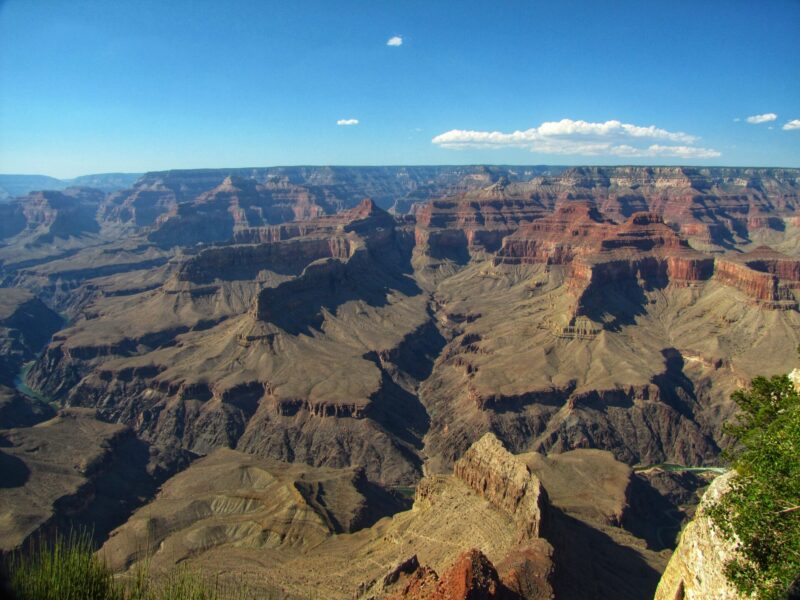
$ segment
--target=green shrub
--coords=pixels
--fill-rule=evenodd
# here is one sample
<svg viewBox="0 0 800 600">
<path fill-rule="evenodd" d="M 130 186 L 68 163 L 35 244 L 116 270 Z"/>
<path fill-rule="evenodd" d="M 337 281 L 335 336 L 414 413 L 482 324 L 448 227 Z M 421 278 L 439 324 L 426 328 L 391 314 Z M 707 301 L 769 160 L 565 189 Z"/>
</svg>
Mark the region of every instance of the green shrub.
<svg viewBox="0 0 800 600">
<path fill-rule="evenodd" d="M 761 600 L 782 600 L 787 598 L 789 587 L 800 577 L 800 398 L 787 376 L 775 376 L 771 378 L 759 377 L 753 379 L 750 390 L 739 390 L 732 395 L 742 411 L 736 422 L 724 429 L 736 442 L 736 448 L 728 453 L 737 475 L 732 481 L 730 490 L 709 510 L 713 521 L 738 550 L 738 555 L 726 565 L 726 576 L 740 592 Z"/>
</svg>

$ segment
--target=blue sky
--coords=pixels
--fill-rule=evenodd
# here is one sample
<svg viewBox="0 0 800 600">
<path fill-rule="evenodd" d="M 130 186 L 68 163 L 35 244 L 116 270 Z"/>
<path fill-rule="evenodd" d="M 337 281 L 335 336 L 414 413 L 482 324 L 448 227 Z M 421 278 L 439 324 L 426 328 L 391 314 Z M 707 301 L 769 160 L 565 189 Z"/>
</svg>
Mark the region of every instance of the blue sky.
<svg viewBox="0 0 800 600">
<path fill-rule="evenodd" d="M 800 166 L 800 115 L 800 0 L 673 0 L 442 2 L 433 1 L 155 1 L 7 0 L 0 5 L 0 173 L 39 173 L 62 177 L 109 171 L 133 172 L 171 168 L 258 166 L 297 164 L 675 164 Z M 756 124 L 746 118 L 766 114 Z"/>
</svg>

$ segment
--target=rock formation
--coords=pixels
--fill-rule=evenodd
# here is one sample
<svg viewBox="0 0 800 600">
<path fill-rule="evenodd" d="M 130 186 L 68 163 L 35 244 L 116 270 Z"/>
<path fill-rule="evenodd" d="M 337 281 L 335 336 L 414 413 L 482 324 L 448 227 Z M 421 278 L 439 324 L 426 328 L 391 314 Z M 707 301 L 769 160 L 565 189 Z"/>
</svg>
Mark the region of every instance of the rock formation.
<svg viewBox="0 0 800 600">
<path fill-rule="evenodd" d="M 617 485 L 613 460 L 578 452 L 572 455 L 567 469 L 549 467 L 541 470 L 556 488 L 582 485 L 580 472 L 592 480 L 581 500 L 573 500 L 571 509 L 582 521 L 549 504 L 541 481 L 527 469 L 533 456 L 514 456 L 508 452 L 490 434 L 475 444 L 451 475 L 425 476 L 418 486 L 413 508 L 399 512 L 397 498 L 368 483 L 358 469 L 316 468 L 264 459 L 230 450 L 219 450 L 193 463 L 187 470 L 167 480 L 155 500 L 137 510 L 128 522 L 113 532 L 100 553 L 116 570 L 134 569 L 138 560 L 147 560 L 152 573 L 158 573 L 179 562 L 212 575 L 247 583 L 252 589 L 289 598 L 306 597 L 323 588 L 329 598 L 499 598 L 535 600 L 602 597 L 602 590 L 616 589 L 618 598 L 639 598 L 652 595 L 664 558 L 616 525 L 605 524 L 588 515 L 596 495 Z M 528 502 L 535 495 L 536 511 Z"/>
<path fill-rule="evenodd" d="M 724 574 L 725 563 L 732 557 L 734 550 L 706 514 L 706 508 L 724 494 L 734 473 L 731 472 L 716 479 L 706 491 L 700 506 L 694 518 L 687 524 L 682 533 L 677 547 L 669 562 L 656 591 L 655 600 L 738 600 L 746 598 L 734 589 Z"/>
<path fill-rule="evenodd" d="M 507 588 L 502 582 L 495 568 L 482 552 L 473 548 L 459 556 L 451 567 L 440 578 L 433 570 L 418 566 L 404 582 L 399 591 L 385 596 L 386 600 L 518 600 L 523 597 Z"/>
<path fill-rule="evenodd" d="M 539 537 L 543 519 L 543 512 L 547 503 L 546 494 L 538 480 L 523 463 L 515 459 L 502 445 L 492 433 L 485 435 L 468 450 L 454 465 L 454 475 L 469 485 L 475 492 L 484 497 L 494 506 L 511 514 L 518 521 L 521 539 L 528 537 Z"/>
</svg>

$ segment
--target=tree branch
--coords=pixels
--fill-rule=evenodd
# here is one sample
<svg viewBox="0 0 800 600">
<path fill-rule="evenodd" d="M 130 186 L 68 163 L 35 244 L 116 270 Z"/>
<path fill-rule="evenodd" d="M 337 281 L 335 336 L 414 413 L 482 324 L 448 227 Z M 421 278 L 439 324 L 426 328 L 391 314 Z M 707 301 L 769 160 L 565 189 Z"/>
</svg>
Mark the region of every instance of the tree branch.
<svg viewBox="0 0 800 600">
<path fill-rule="evenodd" d="M 793 512 L 800 510 L 800 505 L 797 505 L 777 512 L 776 514 L 785 514 Z"/>
</svg>

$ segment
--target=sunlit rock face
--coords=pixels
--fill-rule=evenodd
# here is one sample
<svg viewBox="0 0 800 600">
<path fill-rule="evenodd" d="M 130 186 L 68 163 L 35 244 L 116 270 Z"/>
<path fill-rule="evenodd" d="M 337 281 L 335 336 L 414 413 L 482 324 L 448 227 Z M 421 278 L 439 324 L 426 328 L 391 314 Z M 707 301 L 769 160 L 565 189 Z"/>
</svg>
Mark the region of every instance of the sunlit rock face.
<svg viewBox="0 0 800 600">
<path fill-rule="evenodd" d="M 724 570 L 725 564 L 735 556 L 732 544 L 723 536 L 707 514 L 707 509 L 724 494 L 735 474 L 731 472 L 717 478 L 707 490 L 695 516 L 685 527 L 677 547 L 669 562 L 656 591 L 655 600 L 745 600 L 746 596 L 738 592 L 727 579 Z"/>
</svg>

